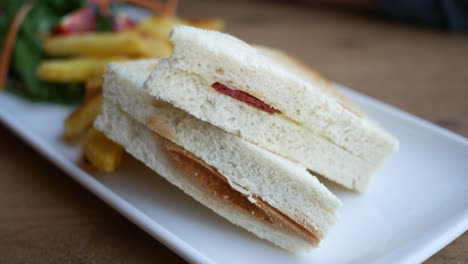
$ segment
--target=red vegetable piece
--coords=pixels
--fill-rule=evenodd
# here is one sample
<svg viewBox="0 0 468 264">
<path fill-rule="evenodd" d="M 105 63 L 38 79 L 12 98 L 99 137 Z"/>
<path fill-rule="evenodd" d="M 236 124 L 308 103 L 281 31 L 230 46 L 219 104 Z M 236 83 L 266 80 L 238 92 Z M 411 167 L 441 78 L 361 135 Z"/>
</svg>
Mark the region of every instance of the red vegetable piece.
<svg viewBox="0 0 468 264">
<path fill-rule="evenodd" d="M 134 27 L 136 24 L 137 23 L 128 16 L 128 15 L 122 13 L 118 13 L 113 19 L 112 24 L 112 28 L 114 31 L 118 31 L 128 29 Z"/>
<path fill-rule="evenodd" d="M 4 89 L 8 74 L 12 54 L 17 35 L 18 32 L 23 21 L 33 6 L 31 2 L 28 2 L 21 7 L 19 11 L 14 18 L 12 23 L 9 27 L 5 40 L 5 41 L 0 59 L 0 91 Z"/>
<path fill-rule="evenodd" d="M 86 7 L 77 10 L 65 16 L 58 25 L 53 28 L 53 34 L 59 35 L 63 35 L 76 34 L 95 31 L 96 27 L 95 10 L 91 7 Z"/>
<path fill-rule="evenodd" d="M 212 88 L 221 93 L 248 104 L 270 114 L 273 114 L 279 111 L 257 98 L 245 92 L 237 90 L 230 88 L 223 84 L 218 82 L 216 82 L 212 84 Z"/>
</svg>

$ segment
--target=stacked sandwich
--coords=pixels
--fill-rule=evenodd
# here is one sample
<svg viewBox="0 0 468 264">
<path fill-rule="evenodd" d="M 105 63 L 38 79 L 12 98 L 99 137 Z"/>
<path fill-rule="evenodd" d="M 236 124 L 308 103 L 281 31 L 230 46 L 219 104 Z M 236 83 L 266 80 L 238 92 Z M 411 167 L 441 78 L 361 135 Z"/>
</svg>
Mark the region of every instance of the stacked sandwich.
<svg viewBox="0 0 468 264">
<path fill-rule="evenodd" d="M 253 47 L 227 34 L 182 26 L 173 29 L 170 37 L 174 47 L 174 54 L 168 59 L 139 61 L 110 64 L 105 75 L 103 109 L 94 126 L 120 144 L 131 154 L 173 184 L 224 218 L 273 243 L 292 252 L 301 252 L 317 246 L 337 219 L 337 211 L 342 204 L 314 175 L 321 175 L 347 188 L 358 191 L 365 190 L 373 174 L 389 154 L 397 148 L 397 142 L 353 105 L 335 91 L 329 83 L 294 59 L 280 52 L 262 47 Z"/>
</svg>

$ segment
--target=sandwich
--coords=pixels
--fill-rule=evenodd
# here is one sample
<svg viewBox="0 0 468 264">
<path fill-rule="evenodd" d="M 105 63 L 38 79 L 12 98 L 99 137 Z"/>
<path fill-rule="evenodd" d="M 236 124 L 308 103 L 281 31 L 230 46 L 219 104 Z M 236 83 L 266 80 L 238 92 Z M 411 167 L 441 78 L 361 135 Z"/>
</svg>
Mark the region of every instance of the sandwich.
<svg viewBox="0 0 468 264">
<path fill-rule="evenodd" d="M 284 54 L 268 49 L 252 46 L 228 34 L 185 26 L 177 26 L 171 31 L 170 39 L 174 46 L 173 55 L 168 59 L 162 59 L 145 82 L 143 89 L 157 100 L 163 101 L 250 143 L 306 167 L 312 174 L 321 175 L 338 184 L 355 191 L 361 192 L 366 190 L 374 174 L 382 165 L 388 156 L 398 148 L 398 143 L 395 139 L 361 111 L 337 92 L 332 85 L 296 60 Z"/>
<path fill-rule="evenodd" d="M 95 121 L 94 127 L 111 139 L 124 147 L 126 151 L 171 183 L 225 219 L 280 247 L 292 252 L 304 252 L 316 247 L 325 237 L 330 227 L 336 222 L 341 202 L 303 166 L 273 153 L 205 121 L 199 119 L 165 101 L 157 99 L 142 88 L 145 81 L 153 70 L 166 62 L 161 60 L 143 60 L 133 62 L 113 63 L 109 65 L 104 76 L 102 112 Z"/>
</svg>

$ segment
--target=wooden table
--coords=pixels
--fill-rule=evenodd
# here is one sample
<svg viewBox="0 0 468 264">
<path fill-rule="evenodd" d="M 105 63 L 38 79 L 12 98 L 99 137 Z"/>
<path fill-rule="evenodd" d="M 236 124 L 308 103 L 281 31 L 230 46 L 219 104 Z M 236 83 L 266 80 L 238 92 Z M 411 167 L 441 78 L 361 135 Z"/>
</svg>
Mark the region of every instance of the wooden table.
<svg viewBox="0 0 468 264">
<path fill-rule="evenodd" d="M 468 36 L 447 34 L 427 29 L 392 24 L 380 19 L 338 11 L 313 8 L 302 5 L 288 5 L 284 2 L 244 1 L 182 1 L 180 13 L 186 16 L 220 16 L 227 20 L 227 31 L 250 42 L 278 47 L 298 56 L 329 78 L 452 130 L 468 137 Z M 0 263 L 151 263 L 155 262 L 176 263 L 184 261 L 71 180 L 61 171 L 30 148 L 4 127 L 0 126 L 0 252 Z M 466 233 L 429 259 L 426 263 L 468 263 L 468 235 Z"/>
</svg>

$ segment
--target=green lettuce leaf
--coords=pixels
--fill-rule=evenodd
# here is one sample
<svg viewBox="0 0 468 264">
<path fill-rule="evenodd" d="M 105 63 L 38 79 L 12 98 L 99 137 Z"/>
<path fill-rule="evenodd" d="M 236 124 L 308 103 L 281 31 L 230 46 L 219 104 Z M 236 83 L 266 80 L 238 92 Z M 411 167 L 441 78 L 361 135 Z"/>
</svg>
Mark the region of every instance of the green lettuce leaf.
<svg viewBox="0 0 468 264">
<path fill-rule="evenodd" d="M 46 101 L 64 104 L 71 104 L 81 101 L 84 93 L 82 85 L 77 83 L 69 84 L 62 84 L 46 82 L 39 80 L 37 76 L 37 70 L 42 59 L 47 57 L 42 51 L 42 44 L 41 38 L 50 32 L 53 26 L 57 24 L 61 18 L 79 8 L 83 7 L 88 2 L 85 0 L 37 0 L 33 1 L 33 8 L 26 17 L 21 26 L 14 46 L 10 71 L 18 80 L 8 82 L 6 90 L 34 101 Z M 0 36 L 5 37 L 9 27 L 16 14 L 23 4 L 29 1 L 22 0 L 7 1 L 1 0 L 0 7 L 3 12 L 0 16 Z"/>
</svg>

